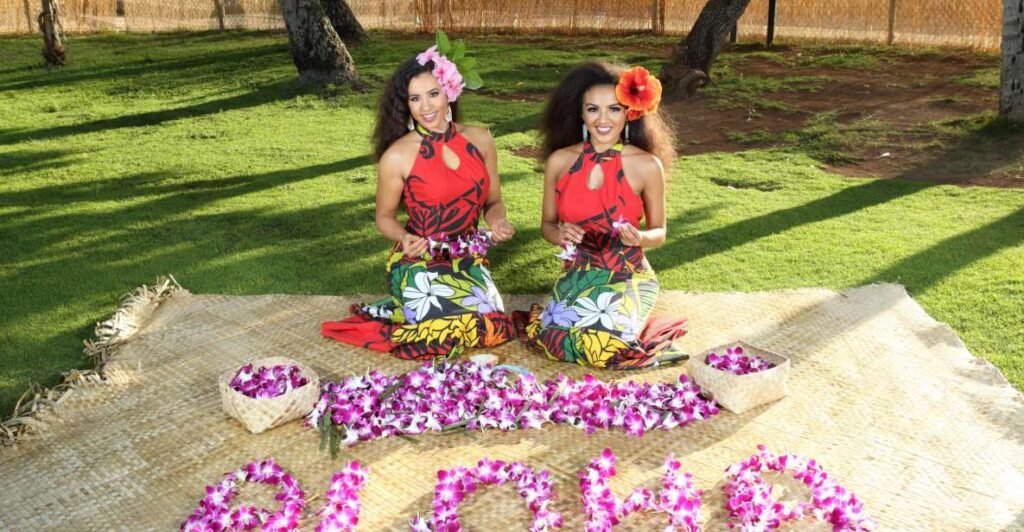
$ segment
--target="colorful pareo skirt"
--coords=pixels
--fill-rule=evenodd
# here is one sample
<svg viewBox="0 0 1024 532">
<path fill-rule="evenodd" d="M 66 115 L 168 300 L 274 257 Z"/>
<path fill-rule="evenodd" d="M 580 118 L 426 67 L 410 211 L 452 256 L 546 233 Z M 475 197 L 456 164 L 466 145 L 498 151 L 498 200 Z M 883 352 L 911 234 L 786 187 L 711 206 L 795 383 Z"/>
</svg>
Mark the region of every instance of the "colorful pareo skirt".
<svg viewBox="0 0 1024 532">
<path fill-rule="evenodd" d="M 504 313 L 504 304 L 488 270 L 486 257 L 466 256 L 450 260 L 418 260 L 406 258 L 401 251 L 394 251 L 389 257 L 385 271 L 390 296 L 372 303 L 352 305 L 351 311 L 354 315 L 342 321 L 322 323 L 322 335 L 347 343 L 381 351 L 388 351 L 402 359 L 419 360 L 456 356 L 468 347 L 493 347 L 508 341 L 515 333 L 510 316 Z"/>
<path fill-rule="evenodd" d="M 623 272 L 597 268 L 575 268 L 565 271 L 556 283 L 544 305 L 534 305 L 528 313 L 514 312 L 521 337 L 527 345 L 554 360 L 611 369 L 635 369 L 653 366 L 662 361 L 675 360 L 686 357 L 671 342 L 685 333 L 685 320 L 651 320 L 650 316 L 661 288 L 653 271 Z"/>
</svg>

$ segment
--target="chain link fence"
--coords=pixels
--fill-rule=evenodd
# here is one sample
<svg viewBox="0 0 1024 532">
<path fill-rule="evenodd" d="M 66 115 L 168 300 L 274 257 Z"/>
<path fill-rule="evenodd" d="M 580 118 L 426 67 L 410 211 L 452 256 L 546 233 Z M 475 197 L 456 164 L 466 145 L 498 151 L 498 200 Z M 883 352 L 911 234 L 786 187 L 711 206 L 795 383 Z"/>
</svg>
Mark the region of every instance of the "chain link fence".
<svg viewBox="0 0 1024 532">
<path fill-rule="evenodd" d="M 347 1 L 365 28 L 404 31 L 433 31 L 440 28 L 451 32 L 576 33 L 653 31 L 657 33 L 682 34 L 691 28 L 706 0 L 351 0 Z M 964 47 L 998 51 L 1001 37 L 1002 0 L 777 0 L 775 34 L 777 39 Z M 284 27 L 276 0 L 60 0 L 65 31 L 75 33 L 106 31 L 152 32 L 233 29 L 279 29 Z M 17 34 L 35 33 L 40 0 L 0 0 L 0 33 Z M 744 40 L 764 40 L 770 0 L 753 0 L 738 24 L 738 36 Z"/>
</svg>

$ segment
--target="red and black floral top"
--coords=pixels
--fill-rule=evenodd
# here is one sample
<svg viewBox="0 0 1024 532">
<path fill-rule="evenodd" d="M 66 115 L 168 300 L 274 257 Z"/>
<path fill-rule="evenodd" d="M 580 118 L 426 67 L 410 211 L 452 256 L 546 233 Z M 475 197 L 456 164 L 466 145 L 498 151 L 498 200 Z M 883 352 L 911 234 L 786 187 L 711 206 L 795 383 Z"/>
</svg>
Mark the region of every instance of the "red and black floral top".
<svg viewBox="0 0 1024 532">
<path fill-rule="evenodd" d="M 404 185 L 403 198 L 408 214 L 407 231 L 422 237 L 431 237 L 461 235 L 476 228 L 489 193 L 490 179 L 481 151 L 456 130 L 454 123 L 450 123 L 449 128 L 443 133 L 426 130 L 417 125 L 417 129 L 422 136 L 418 155 Z M 458 156 L 459 164 L 456 169 L 449 168 L 441 154 L 445 145 Z"/>
<path fill-rule="evenodd" d="M 599 154 L 591 144 L 586 143 L 582 154 L 556 184 L 556 201 L 558 216 L 561 221 L 580 225 L 586 233 L 578 247 L 575 261 L 566 261 L 565 268 L 599 268 L 619 272 L 638 272 L 646 269 L 643 251 L 639 246 L 625 246 L 619 238 L 613 224 L 621 220 L 638 228 L 644 213 L 643 201 L 630 186 L 623 170 L 621 155 L 622 145 L 618 144 Z M 601 185 L 596 189 L 589 189 L 588 179 L 594 167 L 599 165 L 604 176 Z"/>
</svg>

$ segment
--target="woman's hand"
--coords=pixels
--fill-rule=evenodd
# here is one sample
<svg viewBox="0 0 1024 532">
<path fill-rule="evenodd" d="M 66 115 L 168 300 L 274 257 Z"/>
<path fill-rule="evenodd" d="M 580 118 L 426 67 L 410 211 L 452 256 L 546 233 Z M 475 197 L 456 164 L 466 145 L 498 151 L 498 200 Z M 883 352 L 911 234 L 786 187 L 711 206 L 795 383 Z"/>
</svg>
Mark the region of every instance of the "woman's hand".
<svg viewBox="0 0 1024 532">
<path fill-rule="evenodd" d="M 627 246 L 641 246 L 641 234 L 638 228 L 635 227 L 627 222 L 625 222 L 618 225 L 619 237 L 622 243 Z"/>
<path fill-rule="evenodd" d="M 491 234 L 492 239 L 495 243 L 507 241 L 511 239 L 515 234 L 515 230 L 511 224 L 504 218 L 502 218 L 489 225 L 492 235 Z"/>
<path fill-rule="evenodd" d="M 558 236 L 562 244 L 570 243 L 573 244 L 580 244 L 584 237 L 585 233 L 582 227 L 568 222 L 561 222 L 559 225 L 559 231 Z"/>
<path fill-rule="evenodd" d="M 428 251 L 428 243 L 427 239 L 418 236 L 407 232 L 401 239 L 401 244 L 405 256 L 409 258 L 421 258 Z"/>
</svg>

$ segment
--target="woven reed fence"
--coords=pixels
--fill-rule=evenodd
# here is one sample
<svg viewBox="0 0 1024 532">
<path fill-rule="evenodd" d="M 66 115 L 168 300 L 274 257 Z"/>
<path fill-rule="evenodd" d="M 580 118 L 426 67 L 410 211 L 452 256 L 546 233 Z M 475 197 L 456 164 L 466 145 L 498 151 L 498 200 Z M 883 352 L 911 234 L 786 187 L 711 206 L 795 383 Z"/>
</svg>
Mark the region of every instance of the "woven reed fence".
<svg viewBox="0 0 1024 532">
<path fill-rule="evenodd" d="M 66 32 L 82 33 L 119 30 L 120 21 L 117 12 L 116 0 L 60 0 L 62 23 Z M 0 0 L 0 34 L 25 34 L 38 32 L 37 19 L 41 11 L 41 0 Z"/>
<path fill-rule="evenodd" d="M 567 33 L 622 32 L 649 31 L 681 35 L 690 29 L 706 0 L 348 0 L 365 28 L 407 31 L 433 31 L 437 29 L 459 32 L 487 31 L 522 33 L 560 32 Z M 1002 0 L 778 0 L 775 33 L 777 39 L 882 43 L 970 47 L 987 50 L 999 49 L 1002 9 Z M 68 33 L 119 30 L 138 32 L 231 29 L 283 29 L 277 0 L 120 0 L 122 8 L 118 9 L 119 0 L 62 0 L 65 28 Z M 33 33 L 40 6 L 40 0 L 0 0 L 0 33 Z M 763 40 L 766 34 L 769 0 L 753 0 L 737 26 L 741 40 Z"/>
</svg>

